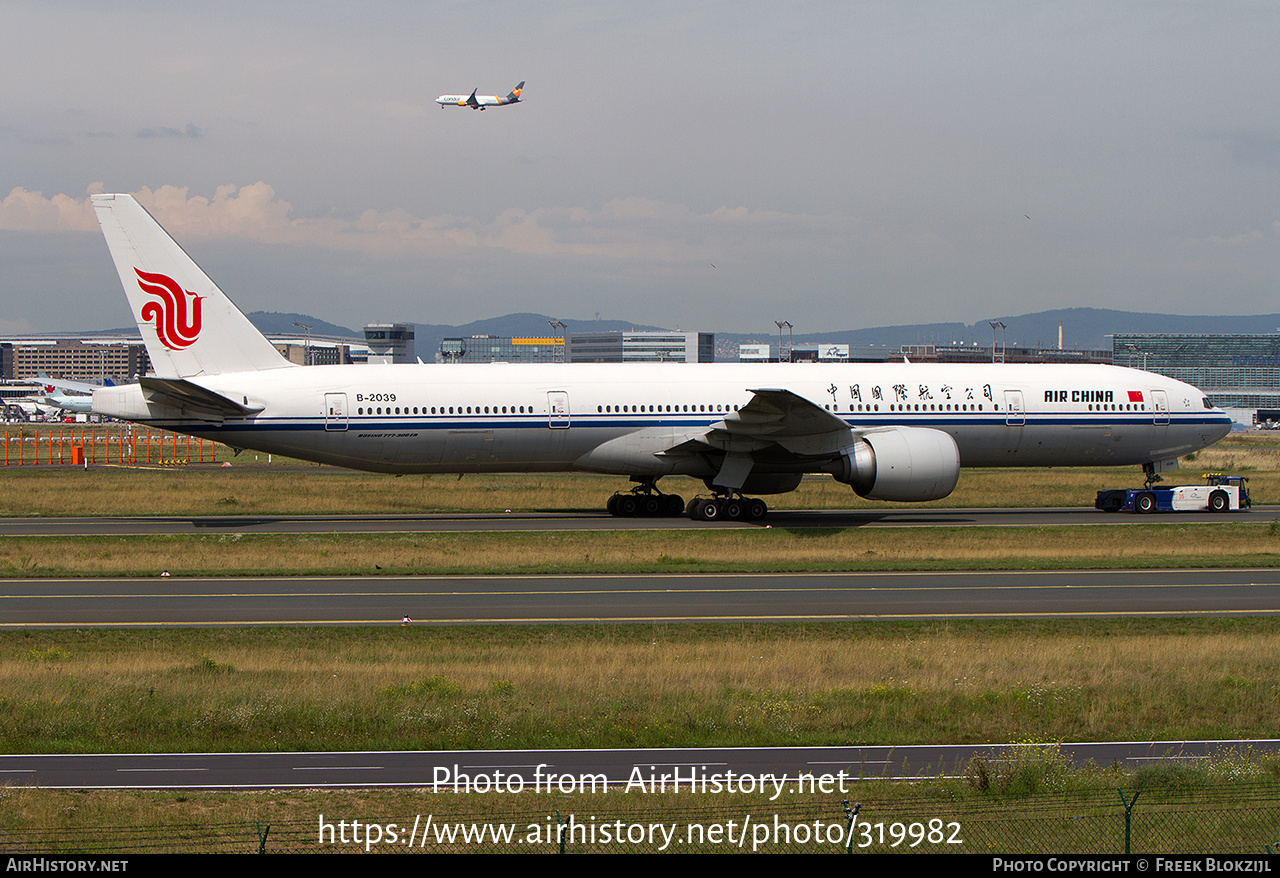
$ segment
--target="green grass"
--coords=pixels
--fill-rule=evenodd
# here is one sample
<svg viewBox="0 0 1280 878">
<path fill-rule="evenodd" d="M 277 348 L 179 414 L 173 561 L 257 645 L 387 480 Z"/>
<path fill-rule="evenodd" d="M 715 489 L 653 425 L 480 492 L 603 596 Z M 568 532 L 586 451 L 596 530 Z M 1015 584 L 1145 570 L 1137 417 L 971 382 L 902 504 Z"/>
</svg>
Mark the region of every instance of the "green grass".
<svg viewBox="0 0 1280 878">
<path fill-rule="evenodd" d="M 689 625 L 404 628 L 351 630 L 274 628 L 160 631 L 17 631 L 0 633 L 0 746 L 7 752 L 114 752 L 649 747 L 1050 741 L 1143 738 L 1164 740 L 1272 737 L 1280 719 L 1280 656 L 1272 647 L 1277 623 L 1267 617 L 1218 620 Z"/>
</svg>

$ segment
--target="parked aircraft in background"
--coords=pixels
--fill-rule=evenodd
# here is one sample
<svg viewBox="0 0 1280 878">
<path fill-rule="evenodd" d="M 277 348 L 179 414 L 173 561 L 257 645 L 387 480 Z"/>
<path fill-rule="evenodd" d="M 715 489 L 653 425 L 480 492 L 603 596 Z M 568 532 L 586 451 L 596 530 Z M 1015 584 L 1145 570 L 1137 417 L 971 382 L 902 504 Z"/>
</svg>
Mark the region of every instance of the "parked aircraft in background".
<svg viewBox="0 0 1280 878">
<path fill-rule="evenodd" d="M 13 414 L 21 419 L 45 419 L 59 414 L 59 409 L 55 406 L 46 403 L 43 397 L 38 399 L 33 397 L 6 398 L 3 402 L 4 408 L 8 409 L 6 416 Z M 17 412 L 22 413 L 18 417 Z"/>
<path fill-rule="evenodd" d="M 484 111 L 487 107 L 508 105 L 519 102 L 525 82 L 521 81 L 505 98 L 491 95 L 477 96 L 475 89 L 470 96 L 456 95 L 441 95 L 435 101 L 443 107 L 450 106 L 463 106 Z"/>
<path fill-rule="evenodd" d="M 130 195 L 93 195 L 93 204 L 156 373 L 131 385 L 94 390 L 95 412 L 255 450 L 370 471 L 416 473 L 583 471 L 628 476 L 637 486 L 608 500 L 613 514 L 678 515 L 759 519 L 768 512 L 764 501 L 749 495 L 793 491 L 805 473 L 827 473 L 865 498 L 924 502 L 945 497 L 955 488 L 961 467 L 1141 465 L 1150 475 L 1176 465 L 1177 457 L 1213 443 L 1230 432 L 1231 420 L 1194 387 L 1150 372 L 1104 365 L 930 364 L 763 364 L 347 365 L 297 366 L 288 362 Z M 657 481 L 673 474 L 701 479 L 712 495 L 689 502 L 657 490 Z"/>
<path fill-rule="evenodd" d="M 92 412 L 92 395 L 70 396 L 56 388 L 51 392 L 47 393 L 43 400 L 46 404 L 55 407 L 63 412 L 74 414 L 88 414 Z"/>
<path fill-rule="evenodd" d="M 38 379 L 44 384 L 45 394 L 43 402 L 65 412 L 76 414 L 88 414 L 92 412 L 92 392 L 102 386 L 112 386 L 111 379 L 105 379 L 103 385 L 98 385 L 62 379 L 52 379 L 43 373 L 38 373 Z M 66 391 L 73 391 L 69 395 Z"/>
<path fill-rule="evenodd" d="M 46 385 L 45 390 L 50 393 L 54 389 L 76 393 L 90 394 L 101 386 L 111 386 L 115 383 L 108 377 L 104 377 L 101 384 L 96 384 L 66 379 L 57 379 L 51 378 L 46 374 L 41 372 L 37 374 L 37 379 Z"/>
</svg>

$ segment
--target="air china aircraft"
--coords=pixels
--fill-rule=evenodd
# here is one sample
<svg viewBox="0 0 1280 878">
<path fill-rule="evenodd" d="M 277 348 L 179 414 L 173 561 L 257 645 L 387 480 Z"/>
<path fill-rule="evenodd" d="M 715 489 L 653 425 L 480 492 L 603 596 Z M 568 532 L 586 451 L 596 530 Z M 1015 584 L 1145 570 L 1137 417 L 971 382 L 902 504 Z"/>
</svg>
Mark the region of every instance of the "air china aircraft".
<svg viewBox="0 0 1280 878">
<path fill-rule="evenodd" d="M 946 497 L 955 488 L 961 467 L 1141 465 L 1149 476 L 1176 465 L 1177 457 L 1211 444 L 1230 432 L 1230 419 L 1190 385 L 1143 371 L 1102 365 L 773 364 L 338 365 L 301 367 L 288 362 L 130 195 L 94 195 L 93 203 L 156 373 L 132 385 L 94 389 L 94 412 L 246 448 L 357 469 L 390 473 L 589 472 L 628 476 L 636 487 L 611 497 L 606 507 L 615 515 L 661 515 L 758 520 L 768 513 L 764 501 L 748 495 L 791 492 L 806 473 L 827 473 L 867 499 L 923 502 Z M 712 494 L 689 502 L 657 490 L 660 478 L 683 474 L 703 481 Z"/>
<path fill-rule="evenodd" d="M 516 103 L 520 101 L 520 95 L 526 82 L 522 81 L 505 97 L 487 95 L 478 97 L 474 89 L 470 96 L 454 95 L 442 95 L 435 100 L 443 107 L 450 106 L 465 106 L 482 111 L 491 106 L 502 106 Z"/>
</svg>

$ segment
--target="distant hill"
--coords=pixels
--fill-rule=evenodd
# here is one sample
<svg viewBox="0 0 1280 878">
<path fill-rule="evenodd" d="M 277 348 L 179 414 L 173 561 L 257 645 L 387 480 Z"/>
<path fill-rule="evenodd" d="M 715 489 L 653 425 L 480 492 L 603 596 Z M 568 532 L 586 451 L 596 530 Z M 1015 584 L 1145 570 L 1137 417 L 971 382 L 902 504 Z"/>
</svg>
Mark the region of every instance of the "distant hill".
<svg viewBox="0 0 1280 878">
<path fill-rule="evenodd" d="M 1064 348 L 1109 351 L 1111 333 L 1192 333 L 1247 334 L 1280 331 L 1280 314 L 1237 316 L 1190 316 L 1074 307 L 1024 315 L 994 317 L 974 323 L 937 323 L 795 333 L 792 339 L 796 344 L 828 343 L 857 345 L 950 344 L 962 342 L 990 346 L 993 338 L 989 320 L 1005 324 L 1003 341 L 1009 346 L 1057 347 L 1059 321 L 1062 324 Z M 442 338 L 487 335 L 506 337 L 545 337 L 553 333 L 547 314 L 517 313 L 459 325 L 415 324 L 415 350 L 424 361 L 431 362 Z M 294 323 L 310 324 L 314 335 L 363 339 L 363 332 L 327 322 L 305 314 L 254 311 L 247 316 L 263 333 L 295 335 L 303 332 Z M 719 333 L 713 325 L 695 328 L 714 333 L 723 358 L 740 343 L 777 342 L 776 327 L 756 333 Z M 616 320 L 563 320 L 569 332 L 656 330 L 667 328 Z M 137 329 L 117 329 L 99 333 L 77 333 L 83 335 L 133 333 Z"/>
<path fill-rule="evenodd" d="M 363 339 L 363 332 L 327 322 L 309 315 L 295 313 L 267 312 L 258 311 L 247 314 L 248 319 L 264 334 L 275 335 L 302 335 L 305 331 L 294 324 L 298 323 L 310 326 L 312 334 L 318 336 L 330 336 Z"/>
</svg>

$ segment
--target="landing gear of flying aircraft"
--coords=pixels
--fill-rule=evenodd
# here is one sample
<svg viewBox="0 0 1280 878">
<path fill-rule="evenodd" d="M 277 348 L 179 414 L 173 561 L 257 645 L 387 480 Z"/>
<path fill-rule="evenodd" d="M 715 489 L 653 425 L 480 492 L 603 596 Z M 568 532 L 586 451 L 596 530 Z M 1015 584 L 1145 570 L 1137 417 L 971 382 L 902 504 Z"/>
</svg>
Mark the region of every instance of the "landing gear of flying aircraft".
<svg viewBox="0 0 1280 878">
<path fill-rule="evenodd" d="M 678 495 L 659 493 L 653 483 L 642 483 L 628 492 L 617 492 L 607 500 L 606 508 L 610 515 L 616 517 L 678 517 L 683 514 L 685 507 L 684 499 Z"/>
<path fill-rule="evenodd" d="M 741 521 L 760 521 L 767 515 L 768 507 L 764 500 L 732 494 L 707 498 L 698 497 L 691 500 L 686 510 L 691 520 L 714 521 L 723 519 Z"/>
</svg>

